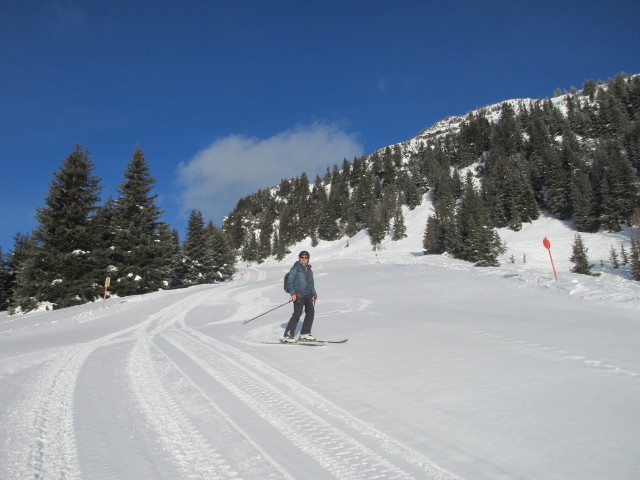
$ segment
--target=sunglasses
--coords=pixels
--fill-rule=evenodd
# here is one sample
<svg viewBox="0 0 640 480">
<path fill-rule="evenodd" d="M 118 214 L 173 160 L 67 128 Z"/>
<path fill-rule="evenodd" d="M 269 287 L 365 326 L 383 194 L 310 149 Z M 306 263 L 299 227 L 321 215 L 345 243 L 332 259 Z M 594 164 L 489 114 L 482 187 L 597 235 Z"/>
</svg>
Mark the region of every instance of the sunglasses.
<svg viewBox="0 0 640 480">
<path fill-rule="evenodd" d="M 309 259 L 309 257 L 307 256 L 301 256 L 300 259 Z"/>
</svg>

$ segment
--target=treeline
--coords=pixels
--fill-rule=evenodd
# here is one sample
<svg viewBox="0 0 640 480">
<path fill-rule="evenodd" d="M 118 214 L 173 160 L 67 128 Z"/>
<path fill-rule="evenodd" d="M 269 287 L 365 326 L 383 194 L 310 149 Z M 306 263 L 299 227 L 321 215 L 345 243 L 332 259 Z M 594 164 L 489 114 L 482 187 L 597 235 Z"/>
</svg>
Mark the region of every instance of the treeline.
<svg viewBox="0 0 640 480">
<path fill-rule="evenodd" d="M 481 266 L 496 265 L 503 248 L 495 229 L 506 227 L 517 230 L 546 210 L 560 219 L 573 221 L 578 232 L 619 231 L 623 225 L 640 224 L 639 172 L 640 168 L 640 76 L 619 75 L 605 82 L 585 81 L 582 88 L 551 99 L 506 102 L 471 113 L 448 128 L 432 129 L 413 140 L 337 165 L 312 181 L 304 174 L 240 199 L 233 212 L 223 221 L 222 230 L 205 223 L 199 210 L 191 211 L 185 243 L 180 245 L 177 233 L 164 223 L 151 191 L 154 182 L 142 151 L 136 150 L 126 170 L 116 198 L 99 205 L 99 179 L 92 175 L 93 167 L 87 151 L 78 146 L 55 174 L 44 207 L 37 210 L 38 227 L 28 235 L 17 235 L 13 251 L 0 257 L 0 307 L 27 310 L 46 301 L 59 308 L 100 298 L 104 277 L 111 277 L 111 292 L 123 295 L 225 280 L 232 276 L 235 258 L 259 262 L 271 256 L 283 259 L 291 245 L 310 237 L 314 243 L 353 235 L 365 228 L 375 250 L 387 236 L 396 241 L 407 236 L 403 208 L 415 209 L 428 195 L 436 210 L 425 226 L 423 244 L 425 253 L 450 255 Z M 640 268 L 633 273 L 640 281 Z M 628 247 L 639 250 L 636 242 Z"/>
<path fill-rule="evenodd" d="M 11 311 L 27 311 L 47 303 L 52 308 L 61 308 L 93 301 L 102 297 L 105 280 L 110 277 L 109 293 L 124 296 L 228 280 L 234 272 L 235 253 L 225 234 L 210 222 L 206 225 L 199 210 L 191 211 L 184 243 L 180 244 L 177 232 L 161 220 L 162 212 L 156 204 L 156 195 L 151 192 L 155 181 L 142 151 L 137 148 L 124 171 L 124 181 L 119 185 L 117 197 L 99 205 L 100 179 L 92 174 L 94 166 L 87 150 L 78 145 L 55 173 L 43 206 L 37 210 L 38 226 L 29 234 L 16 235 L 14 249 L 9 255 L 0 255 L 2 262 L 0 272 L 0 306 Z"/>
<path fill-rule="evenodd" d="M 537 219 L 542 209 L 563 220 L 572 220 L 579 231 L 594 232 L 602 228 L 616 232 L 625 224 L 638 223 L 640 200 L 638 192 L 638 172 L 640 168 L 640 77 L 621 74 L 605 82 L 585 81 L 582 88 L 553 99 L 506 102 L 471 113 L 454 128 L 420 136 L 420 140 L 399 144 L 329 169 L 311 183 L 306 174 L 280 182 L 279 186 L 242 198 L 222 226 L 244 260 L 261 261 L 272 255 L 282 259 L 290 246 L 308 237 L 314 242 L 351 236 L 366 227 L 374 250 L 388 234 L 395 240 L 406 236 L 402 205 L 414 210 L 428 193 L 436 211 L 425 226 L 424 253 L 444 253 L 482 265 L 496 265 L 503 247 L 495 229 L 505 227 L 519 230 L 524 223 Z"/>
</svg>

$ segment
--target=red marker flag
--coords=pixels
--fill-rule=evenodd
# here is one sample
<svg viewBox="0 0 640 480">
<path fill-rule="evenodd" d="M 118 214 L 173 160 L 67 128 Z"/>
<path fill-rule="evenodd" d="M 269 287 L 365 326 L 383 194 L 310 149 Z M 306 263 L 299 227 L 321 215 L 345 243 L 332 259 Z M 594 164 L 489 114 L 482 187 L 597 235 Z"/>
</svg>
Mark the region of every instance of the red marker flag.
<svg viewBox="0 0 640 480">
<path fill-rule="evenodd" d="M 543 244 L 546 249 L 548 250 L 550 258 L 551 263 L 556 281 L 558 280 L 557 272 L 556 271 L 551 252 L 551 245 L 549 240 L 548 240 L 546 236 L 543 240 Z"/>
</svg>

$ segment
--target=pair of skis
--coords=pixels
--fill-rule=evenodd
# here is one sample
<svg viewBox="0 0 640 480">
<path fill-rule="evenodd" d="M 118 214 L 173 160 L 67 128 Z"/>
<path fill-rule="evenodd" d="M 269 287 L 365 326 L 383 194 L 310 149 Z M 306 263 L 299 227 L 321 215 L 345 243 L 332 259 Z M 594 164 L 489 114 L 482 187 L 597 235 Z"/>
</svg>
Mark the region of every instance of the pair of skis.
<svg viewBox="0 0 640 480">
<path fill-rule="evenodd" d="M 269 342 L 265 341 L 260 343 L 266 344 L 279 345 L 291 345 L 314 346 L 325 346 L 331 343 L 346 343 L 349 339 L 344 339 L 342 340 L 322 340 L 308 341 L 298 340 L 294 342 L 279 342 L 281 341 L 273 342 Z"/>
</svg>

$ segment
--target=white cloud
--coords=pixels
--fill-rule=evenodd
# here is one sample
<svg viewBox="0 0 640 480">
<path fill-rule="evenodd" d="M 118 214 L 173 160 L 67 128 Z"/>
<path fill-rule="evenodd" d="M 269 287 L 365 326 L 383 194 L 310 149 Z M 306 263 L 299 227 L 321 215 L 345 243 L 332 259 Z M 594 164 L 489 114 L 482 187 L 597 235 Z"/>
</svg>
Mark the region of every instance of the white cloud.
<svg viewBox="0 0 640 480">
<path fill-rule="evenodd" d="M 182 188 L 181 201 L 183 214 L 193 209 L 200 209 L 205 218 L 219 222 L 223 216 L 231 212 L 240 198 L 258 190 L 278 185 L 282 179 L 297 177 L 305 171 L 312 182 L 316 174 L 323 175 L 327 167 L 341 166 L 344 158 L 352 160 L 354 156 L 362 155 L 363 148 L 355 134 L 346 133 L 337 126 L 317 123 L 309 126 L 298 126 L 266 139 L 253 138 L 242 135 L 233 135 L 216 140 L 210 146 L 194 155 L 190 160 L 180 163 L 177 170 L 178 180 Z"/>
</svg>

